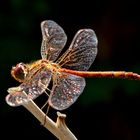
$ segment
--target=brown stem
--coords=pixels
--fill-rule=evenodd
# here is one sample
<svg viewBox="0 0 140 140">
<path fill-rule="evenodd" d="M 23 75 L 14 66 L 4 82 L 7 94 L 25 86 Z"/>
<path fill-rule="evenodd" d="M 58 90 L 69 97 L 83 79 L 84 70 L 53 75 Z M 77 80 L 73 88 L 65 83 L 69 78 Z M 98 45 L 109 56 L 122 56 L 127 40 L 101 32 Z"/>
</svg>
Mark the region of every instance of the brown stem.
<svg viewBox="0 0 140 140">
<path fill-rule="evenodd" d="M 46 128 L 60 140 L 77 140 L 77 139 L 73 134 L 68 128 L 65 122 L 66 115 L 65 114 L 61 114 L 59 111 L 57 114 L 58 115 L 56 123 L 49 118 L 35 103 L 32 100 L 27 103 L 23 105 L 26 109 L 32 113 L 41 123 L 42 125 L 43 123 L 45 128 Z M 44 122 L 44 118 L 45 120 L 45 125 Z"/>
</svg>

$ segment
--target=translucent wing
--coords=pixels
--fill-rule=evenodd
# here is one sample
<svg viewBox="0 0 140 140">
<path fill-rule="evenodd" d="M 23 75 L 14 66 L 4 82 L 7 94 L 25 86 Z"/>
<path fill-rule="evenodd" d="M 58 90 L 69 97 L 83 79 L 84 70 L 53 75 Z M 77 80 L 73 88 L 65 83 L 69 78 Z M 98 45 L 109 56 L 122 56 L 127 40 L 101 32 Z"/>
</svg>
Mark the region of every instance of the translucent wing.
<svg viewBox="0 0 140 140">
<path fill-rule="evenodd" d="M 83 92 L 85 85 L 85 79 L 81 77 L 70 74 L 64 73 L 63 73 L 59 74 L 59 75 L 55 81 L 55 82 L 52 89 L 51 93 L 48 100 L 49 105 L 53 108 L 57 110 L 63 110 L 67 108 L 73 104 L 77 99 L 82 92 Z"/>
<path fill-rule="evenodd" d="M 57 63 L 58 63 L 63 67 L 68 69 L 77 70 L 85 70 L 89 69 L 89 68 L 93 62 L 96 56 L 97 52 L 97 38 L 94 31 L 90 29 L 82 29 L 77 32 L 69 48 L 63 56 L 58 59 Z"/>
<path fill-rule="evenodd" d="M 67 37 L 64 31 L 58 24 L 53 21 L 49 20 L 45 21 L 44 20 L 41 24 L 42 35 L 43 37 L 41 49 L 41 55 L 43 59 L 46 59 L 51 61 L 55 61 L 58 56 L 65 45 L 67 40 Z"/>
<path fill-rule="evenodd" d="M 11 88 L 7 91 L 10 93 L 6 96 L 6 102 L 11 106 L 18 106 L 27 102 L 31 99 L 35 99 L 36 98 L 40 95 L 45 91 L 47 87 L 50 82 L 52 74 L 52 72 L 51 71 L 44 68 L 42 69 L 39 70 L 41 71 L 37 71 L 35 75 L 32 78 L 32 79 L 24 83 L 23 83 L 18 87 Z"/>
</svg>

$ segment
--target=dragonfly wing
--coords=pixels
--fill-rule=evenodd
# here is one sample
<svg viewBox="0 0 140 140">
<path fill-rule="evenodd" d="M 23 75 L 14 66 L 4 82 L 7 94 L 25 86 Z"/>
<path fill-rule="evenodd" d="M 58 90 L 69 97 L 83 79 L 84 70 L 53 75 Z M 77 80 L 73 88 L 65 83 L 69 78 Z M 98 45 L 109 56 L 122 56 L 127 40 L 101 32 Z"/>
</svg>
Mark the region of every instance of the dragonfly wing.
<svg viewBox="0 0 140 140">
<path fill-rule="evenodd" d="M 44 92 L 48 86 L 48 85 L 50 82 L 52 76 L 52 72 L 51 71 L 44 68 L 45 69 L 41 69 L 38 71 L 36 73 L 32 78 L 32 79 L 24 83 L 23 83 L 18 87 L 14 88 L 10 88 L 8 92 L 11 93 L 7 95 L 6 100 L 7 103 L 12 106 L 17 106 L 25 103 L 32 99 L 35 99 L 36 98 Z"/>
<path fill-rule="evenodd" d="M 13 87 L 8 89 L 9 94 L 7 95 L 5 99 L 8 105 L 13 106 L 18 106 L 29 101 L 30 100 L 26 94 L 24 93 L 23 92 L 21 87 L 19 86 L 17 87 Z"/>
<path fill-rule="evenodd" d="M 49 105 L 53 108 L 57 110 L 63 110 L 67 108 L 73 104 L 77 99 L 79 96 L 83 91 L 86 83 L 85 84 L 85 79 L 81 77 L 70 74 L 65 73 L 61 73 L 57 78 L 55 81 L 54 85 L 53 85 L 51 93 L 48 100 Z"/>
<path fill-rule="evenodd" d="M 90 29 L 82 29 L 77 32 L 69 48 L 64 54 L 64 55 L 58 59 L 57 63 L 58 63 L 63 67 L 68 69 L 77 70 L 85 70 L 89 69 L 89 68 L 93 62 L 97 54 L 97 43 L 98 43 L 96 35 L 94 31 Z"/>
<path fill-rule="evenodd" d="M 67 40 L 67 37 L 63 29 L 55 22 L 50 20 L 46 20 L 46 21 L 41 22 L 41 27 L 43 39 L 42 41 L 41 52 L 42 58 L 45 59 L 52 61 L 55 61 L 58 56 L 65 45 Z"/>
</svg>

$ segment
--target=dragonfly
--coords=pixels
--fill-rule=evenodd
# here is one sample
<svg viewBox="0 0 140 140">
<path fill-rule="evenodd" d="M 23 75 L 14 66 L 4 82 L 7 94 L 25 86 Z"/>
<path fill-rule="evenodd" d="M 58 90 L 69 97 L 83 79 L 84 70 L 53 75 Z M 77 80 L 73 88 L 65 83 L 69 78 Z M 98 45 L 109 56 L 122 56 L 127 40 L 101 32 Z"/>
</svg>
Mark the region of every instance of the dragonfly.
<svg viewBox="0 0 140 140">
<path fill-rule="evenodd" d="M 12 67 L 11 74 L 15 80 L 21 83 L 18 87 L 13 87 L 8 89 L 8 93 L 9 93 L 6 97 L 6 102 L 11 106 L 18 106 L 27 103 L 31 100 L 33 100 L 45 92 L 45 94 L 49 92 L 49 96 L 47 101 L 48 105 L 57 110 L 63 110 L 69 108 L 76 101 L 83 91 L 86 85 L 85 78 L 83 77 L 113 77 L 135 79 L 140 79 L 140 75 L 131 72 L 119 71 L 86 71 L 89 69 L 96 57 L 98 49 L 97 48 L 98 41 L 95 32 L 91 29 L 82 29 L 77 32 L 74 37 L 69 47 L 64 54 L 63 54 L 58 58 L 67 41 L 67 37 L 62 27 L 55 22 L 51 20 L 46 20 L 41 23 L 42 38 L 41 53 L 41 59 L 31 63 L 27 64 L 22 63 L 18 63 L 16 66 Z M 52 89 L 47 88 L 52 80 Z"/>
</svg>

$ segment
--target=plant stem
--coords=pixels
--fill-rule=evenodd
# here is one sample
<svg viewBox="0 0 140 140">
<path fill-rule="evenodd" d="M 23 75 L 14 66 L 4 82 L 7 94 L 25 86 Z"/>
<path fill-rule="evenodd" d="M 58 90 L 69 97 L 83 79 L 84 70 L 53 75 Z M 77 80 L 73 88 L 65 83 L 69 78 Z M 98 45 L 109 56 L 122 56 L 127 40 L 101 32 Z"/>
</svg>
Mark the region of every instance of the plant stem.
<svg viewBox="0 0 140 140">
<path fill-rule="evenodd" d="M 60 140 L 77 140 L 77 139 L 73 134 L 68 128 L 65 122 L 66 115 L 64 114 L 59 113 L 61 112 L 57 112 L 58 118 L 57 116 L 57 121 L 55 122 L 50 119 L 35 103 L 32 100 L 27 103 L 23 105 L 26 109 L 32 113 L 41 123 L 42 125 L 43 123 L 45 128 L 46 128 L 54 135 Z M 45 123 L 44 125 L 44 121 L 45 119 Z"/>
</svg>

